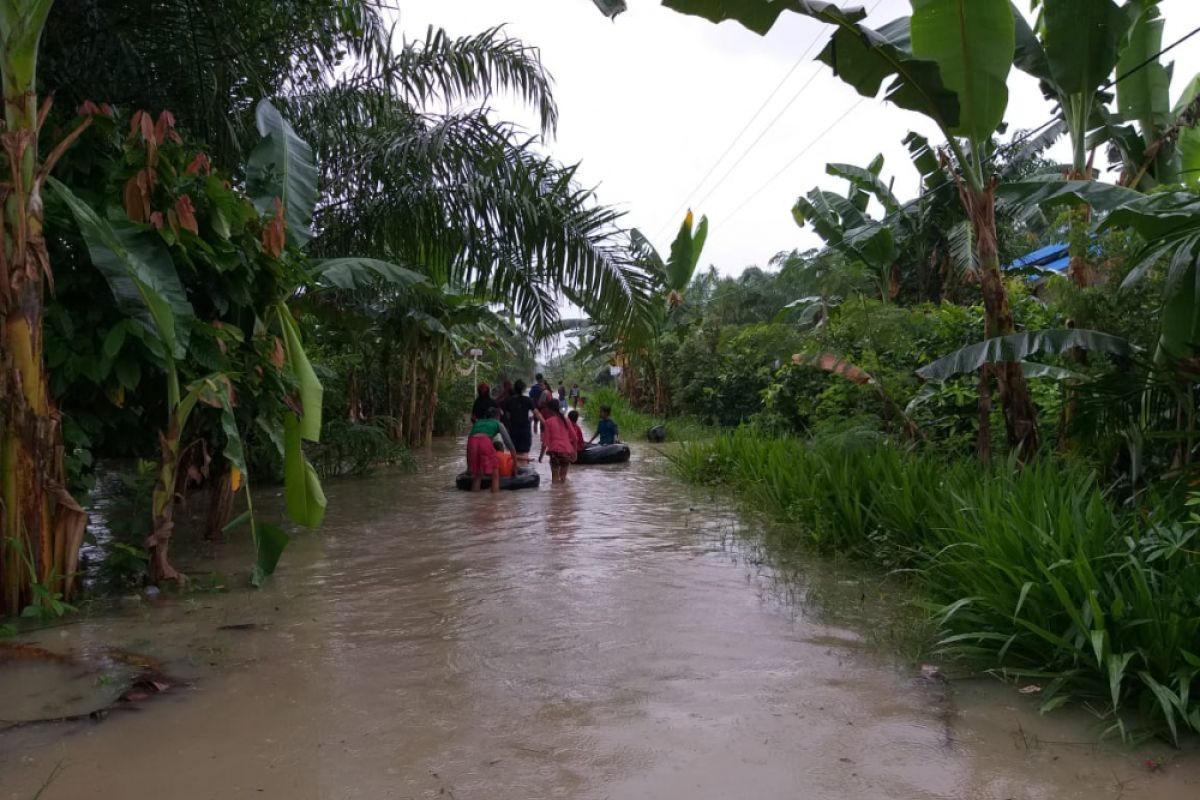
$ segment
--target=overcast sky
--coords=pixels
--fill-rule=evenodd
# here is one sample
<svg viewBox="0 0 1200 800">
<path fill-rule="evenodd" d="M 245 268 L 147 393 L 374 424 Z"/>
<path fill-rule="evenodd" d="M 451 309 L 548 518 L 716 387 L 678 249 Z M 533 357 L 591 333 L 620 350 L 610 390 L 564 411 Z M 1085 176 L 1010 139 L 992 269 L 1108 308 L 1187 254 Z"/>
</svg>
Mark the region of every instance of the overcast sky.
<svg viewBox="0 0 1200 800">
<path fill-rule="evenodd" d="M 844 183 L 825 174 L 826 162 L 868 163 L 878 153 L 886 155 L 885 178 L 895 177 L 897 194 L 907 200 L 918 183 L 901 140 L 909 129 L 937 138 L 936 128 L 922 117 L 858 95 L 813 60 L 831 29 L 793 14 L 786 14 L 766 38 L 760 37 L 731 22 L 718 25 L 665 10 L 657 0 L 628 0 L 629 11 L 609 23 L 590 0 L 401 0 L 400 28 L 409 38 L 421 38 L 429 24 L 444 28 L 453 35 L 467 35 L 504 23 L 510 33 L 541 49 L 543 60 L 555 79 L 561 118 L 557 137 L 546 146 L 561 162 L 581 162 L 580 179 L 596 188 L 600 201 L 626 211 L 625 226 L 642 228 L 664 255 L 688 205 L 710 218 L 711 230 L 703 261 L 729 274 L 766 261 L 777 252 L 819 244 L 812 232 L 797 228 L 789 214 L 795 198 L 818 184 L 842 191 Z M 1013 128 L 1036 128 L 1053 113 L 1032 80 L 1014 71 L 1007 120 Z M 1162 0 L 1168 44 L 1200 25 L 1200 1 Z M 1172 52 L 1176 65 L 1172 100 L 1200 69 L 1199 36 Z M 910 11 L 909 0 L 863 0 L 876 26 Z M 781 81 L 782 85 L 762 114 L 698 190 L 701 180 Z M 498 98 L 492 102 L 501 117 L 533 124 L 533 118 Z"/>
</svg>

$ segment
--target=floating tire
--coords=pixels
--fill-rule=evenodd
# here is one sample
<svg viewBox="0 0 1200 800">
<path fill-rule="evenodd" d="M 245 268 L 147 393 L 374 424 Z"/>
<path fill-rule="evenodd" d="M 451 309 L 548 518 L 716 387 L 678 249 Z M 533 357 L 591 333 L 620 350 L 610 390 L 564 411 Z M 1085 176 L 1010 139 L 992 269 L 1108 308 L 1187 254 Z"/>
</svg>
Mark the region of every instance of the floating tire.
<svg viewBox="0 0 1200 800">
<path fill-rule="evenodd" d="M 501 490 L 516 490 L 537 488 L 540 484 L 540 475 L 535 469 L 527 468 L 518 469 L 514 476 L 500 478 L 500 486 Z M 457 488 L 464 491 L 471 491 L 473 479 L 469 472 L 463 472 L 458 475 L 456 479 Z M 492 479 L 491 475 L 483 475 L 481 482 L 481 490 L 490 490 Z"/>
<path fill-rule="evenodd" d="M 631 456 L 631 451 L 629 445 L 622 443 L 607 445 L 591 445 L 578 453 L 576 464 L 583 465 L 617 464 L 629 461 Z"/>
</svg>

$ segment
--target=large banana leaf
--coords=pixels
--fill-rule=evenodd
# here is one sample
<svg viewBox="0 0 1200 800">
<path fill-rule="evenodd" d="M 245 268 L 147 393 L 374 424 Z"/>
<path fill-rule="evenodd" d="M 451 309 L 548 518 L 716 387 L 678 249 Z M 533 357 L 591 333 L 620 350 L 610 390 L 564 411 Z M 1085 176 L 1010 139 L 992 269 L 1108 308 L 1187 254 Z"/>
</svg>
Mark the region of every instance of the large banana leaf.
<svg viewBox="0 0 1200 800">
<path fill-rule="evenodd" d="M 1008 101 L 1007 78 L 1013 64 L 1015 49 L 1015 25 L 1010 0 L 912 0 L 913 12 L 911 23 L 912 52 L 915 56 L 935 62 L 939 66 L 942 82 L 958 96 L 959 118 L 956 125 L 942 126 L 951 134 L 968 138 L 973 142 L 986 142 L 1003 120 Z"/>
<path fill-rule="evenodd" d="M 269 101 L 261 100 L 256 110 L 257 127 L 263 139 L 251 154 L 247 166 L 248 188 L 257 209 L 266 217 L 274 215 L 276 198 L 282 202 L 288 240 L 298 247 L 303 247 L 312 237 L 311 223 L 318 196 L 318 173 L 311 147 L 302 139 Z"/>
<path fill-rule="evenodd" d="M 317 283 L 322 286 L 346 290 L 357 290 L 367 288 L 375 284 L 377 280 L 382 280 L 391 285 L 403 288 L 425 287 L 430 285 L 428 278 L 417 271 L 386 261 L 371 258 L 349 257 L 323 260 L 314 264 L 310 270 Z"/>
<path fill-rule="evenodd" d="M 990 339 L 964 347 L 919 369 L 916 374 L 928 381 L 943 382 L 957 375 L 977 372 L 984 364 L 995 363 L 1023 362 L 1028 358 L 1039 354 L 1048 355 L 1062 354 L 1078 348 L 1124 357 L 1134 356 L 1136 348 L 1123 338 L 1095 331 L 1062 329 L 1018 333 Z"/>
<path fill-rule="evenodd" d="M 160 237 L 152 231 L 142 229 L 125 219 L 108 219 L 101 216 L 55 178 L 49 178 L 48 183 L 70 210 L 83 236 L 93 263 L 106 279 L 121 310 L 138 320 L 150 333 L 161 341 L 168 357 L 178 360 L 185 356 L 194 313 L 167 248 Z"/>
<path fill-rule="evenodd" d="M 882 155 L 872 163 L 872 168 L 865 168 L 849 164 L 831 163 L 826 166 L 827 174 L 845 179 L 857 190 L 875 198 L 884 208 L 887 214 L 894 214 L 899 212 L 901 208 L 901 203 L 895 196 L 890 185 L 884 182 L 880 177 L 880 169 L 874 166 L 882 167 Z"/>
<path fill-rule="evenodd" d="M 1156 55 L 1162 50 L 1164 23 L 1156 4 L 1149 3 L 1129 30 L 1117 67 L 1117 72 L 1125 77 L 1117 84 L 1118 107 L 1125 121 L 1138 123 L 1147 144 L 1152 143 L 1171 122 L 1170 89 L 1171 74 Z"/>
<path fill-rule="evenodd" d="M 670 255 L 665 267 L 668 289 L 677 292 L 682 292 L 690 283 L 703 250 L 708 231 L 708 217 L 702 217 L 693 234 L 694 214 L 689 210 L 674 241 L 671 246 Z"/>
<path fill-rule="evenodd" d="M 303 439 L 315 442 L 320 440 L 323 397 L 323 388 L 304 350 L 298 326 L 290 311 L 284 303 L 279 303 L 277 307 L 287 359 L 298 382 L 302 412 L 300 429 Z"/>
<path fill-rule="evenodd" d="M 1196 75 L 1185 88 L 1173 110 L 1173 116 L 1180 129 L 1177 147 L 1179 156 L 1182 182 L 1194 186 L 1200 183 L 1200 125 L 1196 124 L 1200 121 L 1200 75 Z"/>
<path fill-rule="evenodd" d="M 310 528 L 319 528 L 323 522 L 327 503 L 319 478 L 315 470 L 305 457 L 303 452 L 300 420 L 293 413 L 285 412 L 284 425 L 284 458 L 285 504 L 288 515 L 295 523 Z"/>
<path fill-rule="evenodd" d="M 1043 0 L 1045 50 L 1049 71 L 1060 95 L 1092 95 L 1107 81 L 1117 61 L 1120 44 L 1128 28 L 1128 18 L 1113 0 Z"/>
</svg>

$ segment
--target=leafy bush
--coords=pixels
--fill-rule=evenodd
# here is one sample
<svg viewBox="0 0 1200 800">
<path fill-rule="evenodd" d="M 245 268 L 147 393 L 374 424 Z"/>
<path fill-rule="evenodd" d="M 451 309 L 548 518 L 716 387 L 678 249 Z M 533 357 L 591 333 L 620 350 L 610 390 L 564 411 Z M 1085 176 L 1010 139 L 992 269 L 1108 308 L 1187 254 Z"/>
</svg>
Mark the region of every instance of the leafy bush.
<svg viewBox="0 0 1200 800">
<path fill-rule="evenodd" d="M 780 545 L 846 555 L 910 575 L 939 631 L 937 646 L 944 653 L 1040 686 L 1046 709 L 1072 701 L 1084 702 L 1112 722 L 1112 729 L 1129 736 L 1132 710 L 1153 727 L 1176 737 L 1181 730 L 1200 730 L 1200 548 L 1196 548 L 1200 519 L 1143 521 L 1136 511 L 1116 511 L 1085 466 L 1048 460 L 1019 469 L 1009 463 L 987 468 L 968 460 L 946 462 L 900 448 L 882 436 L 857 434 L 816 440 L 764 436 L 748 429 L 682 447 L 673 462 L 682 476 L 695 482 L 727 484 L 751 505 L 789 524 Z"/>
<path fill-rule="evenodd" d="M 327 419 L 322 428 L 321 442 L 306 448 L 306 453 L 320 477 L 328 478 L 366 474 L 373 467 L 383 464 L 399 464 L 411 469 L 414 463 L 409 448 L 394 443 L 386 431 L 393 421 L 387 418 L 380 417 L 364 423 L 352 423 L 343 419 Z"/>
</svg>

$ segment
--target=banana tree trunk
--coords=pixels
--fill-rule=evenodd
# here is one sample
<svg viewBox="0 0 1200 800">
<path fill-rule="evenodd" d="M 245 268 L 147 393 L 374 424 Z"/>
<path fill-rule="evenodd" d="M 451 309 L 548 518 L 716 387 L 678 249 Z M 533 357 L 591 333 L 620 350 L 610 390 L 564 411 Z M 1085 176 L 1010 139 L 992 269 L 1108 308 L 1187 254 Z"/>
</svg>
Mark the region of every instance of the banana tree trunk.
<svg viewBox="0 0 1200 800">
<path fill-rule="evenodd" d="M 0 227 L 0 327 L 2 331 L 0 360 L 0 541 L 0 602 L 7 613 L 18 613 L 33 597 L 34 583 L 68 596 L 73 587 L 73 574 L 87 516 L 65 489 L 61 418 L 50 397 L 43 353 L 43 281 L 52 279 L 44 236 L 40 187 L 43 176 L 38 167 L 38 137 L 40 125 L 36 94 L 36 59 L 41 33 L 53 0 L 0 0 L 0 68 L 4 97 L 5 131 L 1 137 L 8 176 L 2 189 L 6 197 Z"/>
<path fill-rule="evenodd" d="M 961 194 L 975 233 L 978 260 L 981 276 L 981 289 L 985 310 L 985 336 L 991 338 L 1011 334 L 1016 330 L 1007 291 L 1003 281 L 998 250 L 995 211 L 994 183 L 979 191 L 964 187 Z M 993 368 L 1004 415 L 1009 446 L 1017 450 L 1024 461 L 1036 454 L 1039 445 L 1036 411 L 1020 364 L 1014 361 L 995 364 Z"/>
<path fill-rule="evenodd" d="M 177 412 L 173 412 L 166 432 L 160 435 L 161 461 L 158 480 L 155 485 L 152 496 L 152 531 L 146 542 L 150 555 L 150 577 L 153 582 L 168 581 L 180 581 L 181 575 L 169 562 L 169 547 L 173 526 L 176 486 L 181 450 L 182 425 Z"/>
</svg>

